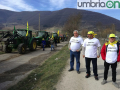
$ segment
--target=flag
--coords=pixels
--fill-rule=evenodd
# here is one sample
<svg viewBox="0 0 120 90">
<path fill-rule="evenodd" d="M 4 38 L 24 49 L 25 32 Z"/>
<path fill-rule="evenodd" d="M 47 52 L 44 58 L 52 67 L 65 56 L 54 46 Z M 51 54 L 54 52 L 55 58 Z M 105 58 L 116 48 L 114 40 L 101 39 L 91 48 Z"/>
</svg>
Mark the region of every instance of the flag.
<svg viewBox="0 0 120 90">
<path fill-rule="evenodd" d="M 59 29 L 57 33 L 58 35 L 59 37 Z"/>
<path fill-rule="evenodd" d="M 13 33 L 14 35 L 15 29 L 15 25 L 14 28 Z"/>
<path fill-rule="evenodd" d="M 54 38 L 52 33 L 52 35 L 53 40 Z"/>
<path fill-rule="evenodd" d="M 27 31 L 26 36 L 28 36 L 28 32 L 29 28 L 28 21 L 27 22 Z"/>
</svg>

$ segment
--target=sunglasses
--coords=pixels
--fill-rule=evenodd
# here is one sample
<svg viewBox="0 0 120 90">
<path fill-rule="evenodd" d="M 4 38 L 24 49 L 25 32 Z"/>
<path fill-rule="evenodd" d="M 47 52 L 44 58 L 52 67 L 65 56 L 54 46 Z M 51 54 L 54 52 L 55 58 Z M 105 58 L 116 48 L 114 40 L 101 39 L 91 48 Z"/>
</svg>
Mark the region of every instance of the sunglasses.
<svg viewBox="0 0 120 90">
<path fill-rule="evenodd" d="M 116 38 L 114 37 L 109 37 L 112 38 Z"/>
<path fill-rule="evenodd" d="M 89 35 L 93 35 L 91 34 L 86 34 Z"/>
</svg>

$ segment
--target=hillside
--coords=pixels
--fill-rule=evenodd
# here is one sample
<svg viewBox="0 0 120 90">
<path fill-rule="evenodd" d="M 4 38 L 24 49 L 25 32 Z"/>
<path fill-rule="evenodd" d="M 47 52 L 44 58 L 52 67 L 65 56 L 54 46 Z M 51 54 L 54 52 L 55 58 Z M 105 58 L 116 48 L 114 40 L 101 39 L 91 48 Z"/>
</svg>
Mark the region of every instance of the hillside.
<svg viewBox="0 0 120 90">
<path fill-rule="evenodd" d="M 38 29 L 39 19 L 39 12 L 40 14 L 40 19 L 41 29 L 55 26 L 63 26 L 66 21 L 70 15 L 76 14 L 80 12 L 81 13 L 83 17 L 82 18 L 82 22 L 81 24 L 83 28 L 88 28 L 88 29 L 92 27 L 93 29 L 97 23 L 100 22 L 104 25 L 109 25 L 114 23 L 116 26 L 116 30 L 120 31 L 120 26 L 119 28 L 120 22 L 120 21 L 116 19 L 99 13 L 83 10 L 74 9 L 68 8 L 66 8 L 61 10 L 55 11 L 35 11 L 31 12 L 27 11 L 20 12 L 16 12 L 5 10 L 0 10 L 0 21 L 1 25 L 5 23 L 9 24 L 12 23 L 24 25 L 26 25 L 27 20 L 28 21 L 30 26 L 32 26 L 36 29 Z"/>
</svg>

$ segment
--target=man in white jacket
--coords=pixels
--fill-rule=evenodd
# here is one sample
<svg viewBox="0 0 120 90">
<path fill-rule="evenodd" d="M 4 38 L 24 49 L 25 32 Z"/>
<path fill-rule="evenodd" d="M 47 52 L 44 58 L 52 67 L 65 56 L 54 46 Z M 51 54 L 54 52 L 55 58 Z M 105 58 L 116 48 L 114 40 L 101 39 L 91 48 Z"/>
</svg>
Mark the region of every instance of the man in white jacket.
<svg viewBox="0 0 120 90">
<path fill-rule="evenodd" d="M 83 39 L 78 35 L 78 31 L 76 30 L 73 31 L 74 36 L 72 37 L 71 38 L 69 42 L 69 46 L 68 47 L 70 51 L 70 69 L 67 71 L 73 71 L 74 69 L 74 57 L 76 57 L 76 70 L 79 75 L 80 71 L 79 72 L 80 65 L 80 52 L 82 48 L 81 48 L 83 43 Z"/>
</svg>

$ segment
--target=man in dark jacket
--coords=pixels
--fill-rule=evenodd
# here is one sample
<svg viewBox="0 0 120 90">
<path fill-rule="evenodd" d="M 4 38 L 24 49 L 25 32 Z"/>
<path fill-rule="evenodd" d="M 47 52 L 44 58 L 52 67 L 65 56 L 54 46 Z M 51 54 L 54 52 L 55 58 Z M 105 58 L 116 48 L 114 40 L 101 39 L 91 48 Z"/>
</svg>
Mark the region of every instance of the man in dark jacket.
<svg viewBox="0 0 120 90">
<path fill-rule="evenodd" d="M 43 52 L 45 49 L 46 42 L 43 37 L 42 42 Z"/>
</svg>

